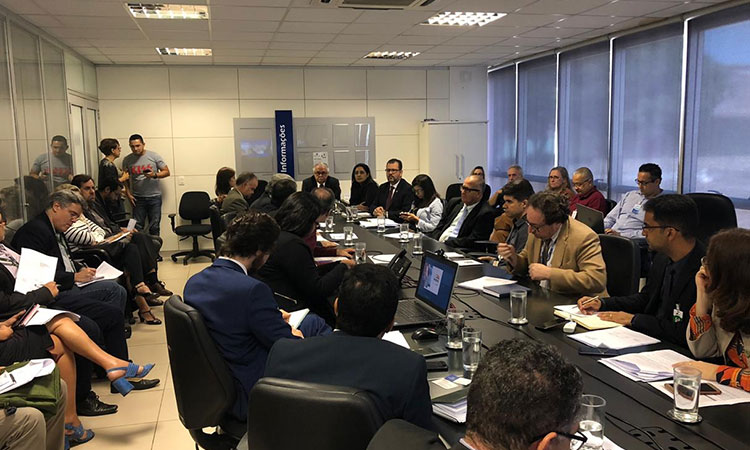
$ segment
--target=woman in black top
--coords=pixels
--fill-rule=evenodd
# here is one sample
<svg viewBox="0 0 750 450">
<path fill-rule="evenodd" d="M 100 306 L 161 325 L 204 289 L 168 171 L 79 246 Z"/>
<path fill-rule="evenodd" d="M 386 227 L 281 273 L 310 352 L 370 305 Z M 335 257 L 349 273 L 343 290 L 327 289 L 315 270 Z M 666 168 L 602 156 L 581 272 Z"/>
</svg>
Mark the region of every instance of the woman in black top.
<svg viewBox="0 0 750 450">
<path fill-rule="evenodd" d="M 108 180 L 114 180 L 124 185 L 124 193 L 134 206 L 134 199 L 125 182 L 129 179 L 129 173 L 118 169 L 114 163 L 115 160 L 120 157 L 121 151 L 121 147 L 117 139 L 109 138 L 105 138 L 100 142 L 99 149 L 105 156 L 100 162 L 99 167 L 98 185 L 100 186 L 112 183 L 104 183 Z M 125 212 L 124 203 L 121 198 L 117 202 L 113 203 L 108 202 L 107 208 L 113 217 L 119 217 L 124 216 Z"/>
<path fill-rule="evenodd" d="M 359 163 L 354 166 L 352 173 L 352 179 L 349 204 L 356 207 L 361 211 L 368 211 L 377 194 L 378 185 L 372 178 L 370 169 L 368 165 L 363 163 Z"/>
</svg>

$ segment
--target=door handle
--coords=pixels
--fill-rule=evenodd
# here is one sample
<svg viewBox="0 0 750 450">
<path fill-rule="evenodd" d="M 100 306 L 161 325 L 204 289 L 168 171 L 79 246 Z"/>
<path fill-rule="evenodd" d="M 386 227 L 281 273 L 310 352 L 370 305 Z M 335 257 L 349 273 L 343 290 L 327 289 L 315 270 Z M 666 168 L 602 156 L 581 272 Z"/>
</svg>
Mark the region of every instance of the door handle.
<svg viewBox="0 0 750 450">
<path fill-rule="evenodd" d="M 458 155 L 455 155 L 455 171 L 456 179 L 459 179 L 460 181 L 459 166 L 459 159 Z"/>
<path fill-rule="evenodd" d="M 461 155 L 461 179 L 465 178 L 466 175 L 465 170 L 465 159 L 464 155 Z"/>
</svg>

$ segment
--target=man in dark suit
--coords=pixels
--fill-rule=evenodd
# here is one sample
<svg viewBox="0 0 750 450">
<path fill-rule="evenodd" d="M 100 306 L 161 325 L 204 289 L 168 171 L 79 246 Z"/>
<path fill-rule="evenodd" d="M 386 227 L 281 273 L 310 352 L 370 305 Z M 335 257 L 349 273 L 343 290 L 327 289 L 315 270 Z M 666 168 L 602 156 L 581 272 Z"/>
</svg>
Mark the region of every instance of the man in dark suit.
<svg viewBox="0 0 750 450">
<path fill-rule="evenodd" d="M 385 267 L 362 263 L 351 269 L 345 277 L 335 304 L 338 331 L 327 336 L 301 340 L 280 340 L 271 348 L 264 376 L 352 387 L 368 391 L 384 419 L 401 418 L 424 428 L 431 428 L 431 407 L 425 360 L 418 354 L 383 340 L 382 336 L 391 329 L 398 303 L 398 281 L 394 274 Z"/>
<path fill-rule="evenodd" d="M 385 171 L 388 181 L 379 186 L 374 202 L 370 206 L 369 212 L 375 216 L 381 216 L 385 215 L 389 218 L 396 221 L 402 221 L 399 214 L 410 210 L 414 199 L 412 188 L 410 184 L 402 179 L 403 174 L 402 163 L 399 159 L 391 159 L 387 162 Z"/>
<path fill-rule="evenodd" d="M 643 231 L 650 250 L 658 252 L 653 261 L 646 284 L 640 293 L 628 296 L 597 299 L 582 297 L 578 302 L 579 307 L 584 313 L 593 314 L 600 311 L 598 315 L 605 320 L 617 322 L 649 335 L 687 348 L 686 331 L 688 324 L 689 312 L 696 300 L 695 275 L 701 267 L 701 259 L 705 254 L 705 247 L 695 239 L 698 225 L 698 211 L 694 201 L 687 196 L 672 194 L 658 196 L 648 201 L 644 206 L 645 213 Z"/>
<path fill-rule="evenodd" d="M 250 207 L 246 199 L 253 195 L 259 183 L 256 175 L 250 172 L 242 172 L 236 179 L 235 185 L 230 191 L 222 203 L 221 208 L 221 213 L 225 214 L 230 212 L 234 212 L 240 214 L 248 211 Z"/>
<path fill-rule="evenodd" d="M 466 434 L 450 450 L 493 450 L 508 449 L 567 450 L 571 448 L 571 440 L 581 441 L 583 437 L 579 430 L 577 417 L 583 385 L 582 377 L 575 366 L 567 362 L 555 348 L 535 341 L 515 339 L 500 342 L 490 349 L 480 362 L 469 389 L 467 401 Z M 445 448 L 436 440 L 435 434 L 398 421 L 390 421 L 384 425 L 372 439 L 366 450 L 383 450 L 395 448 L 407 448 L 415 450 L 436 450 Z"/>
<path fill-rule="evenodd" d="M 238 393 L 231 413 L 239 420 L 246 420 L 248 394 L 263 372 L 269 349 L 278 340 L 309 337 L 332 331 L 321 318 L 309 313 L 296 330 L 288 324 L 289 314 L 279 309 L 269 286 L 247 274 L 263 266 L 280 233 L 279 226 L 267 215 L 253 210 L 232 222 L 227 230 L 227 238 L 222 255 L 209 267 L 190 278 L 184 289 L 185 302 L 198 310 L 201 314 L 211 335 L 229 366 L 235 379 Z"/>
<path fill-rule="evenodd" d="M 340 183 L 338 179 L 329 175 L 329 169 L 328 164 L 319 161 L 313 168 L 313 176 L 305 179 L 302 184 L 302 192 L 312 192 L 315 188 L 324 187 L 331 189 L 333 191 L 336 200 L 341 200 L 341 192 Z"/>
<path fill-rule="evenodd" d="M 432 237 L 452 247 L 471 248 L 476 241 L 489 239 L 493 229 L 495 214 L 492 208 L 483 199 L 484 183 L 480 175 L 471 175 L 465 179 L 461 187 L 461 197 L 453 200 L 446 206 L 443 217 L 433 232 Z"/>
</svg>

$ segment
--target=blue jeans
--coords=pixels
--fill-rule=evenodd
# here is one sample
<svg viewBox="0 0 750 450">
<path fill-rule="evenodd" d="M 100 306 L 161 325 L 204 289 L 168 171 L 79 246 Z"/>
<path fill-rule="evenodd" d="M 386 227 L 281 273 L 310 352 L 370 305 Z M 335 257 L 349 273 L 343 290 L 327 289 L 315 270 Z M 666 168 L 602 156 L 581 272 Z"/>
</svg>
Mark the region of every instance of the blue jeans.
<svg viewBox="0 0 750 450">
<path fill-rule="evenodd" d="M 144 230 L 146 218 L 148 218 L 149 227 L 146 231 L 147 234 L 158 236 L 160 232 L 160 227 L 162 198 L 160 194 L 159 196 L 149 197 L 135 197 L 135 205 L 133 211 L 134 217 L 137 222 L 137 226 L 139 230 Z"/>
</svg>

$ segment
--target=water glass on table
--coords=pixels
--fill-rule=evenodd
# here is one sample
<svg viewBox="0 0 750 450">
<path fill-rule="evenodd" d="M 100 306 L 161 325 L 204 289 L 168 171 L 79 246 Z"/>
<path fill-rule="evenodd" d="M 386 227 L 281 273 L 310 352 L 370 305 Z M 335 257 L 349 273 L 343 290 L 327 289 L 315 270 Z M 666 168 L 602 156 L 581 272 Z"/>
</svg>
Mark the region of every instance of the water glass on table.
<svg viewBox="0 0 750 450">
<path fill-rule="evenodd" d="M 356 264 L 362 264 L 366 263 L 366 243 L 364 242 L 357 242 L 355 245 L 355 258 Z"/>
<path fill-rule="evenodd" d="M 477 369 L 481 355 L 482 339 L 482 331 L 469 327 L 464 327 L 461 332 L 462 334 L 462 359 L 464 371 L 467 378 L 470 378 Z"/>
<path fill-rule="evenodd" d="M 679 422 L 686 423 L 699 423 L 703 418 L 698 414 L 701 379 L 701 372 L 697 368 L 678 366 L 673 369 L 673 385 L 674 407 L 666 413 L 669 417 Z"/>
<path fill-rule="evenodd" d="M 523 325 L 529 323 L 526 317 L 527 301 L 527 292 L 524 290 L 513 290 L 510 294 L 510 304 L 511 316 L 509 323 L 517 325 Z"/>
<path fill-rule="evenodd" d="M 399 225 L 399 242 L 405 243 L 404 242 L 409 242 L 409 225 L 406 223 L 404 223 Z"/>
<path fill-rule="evenodd" d="M 447 316 L 447 325 L 448 339 L 446 343 L 446 348 L 455 350 L 462 349 L 463 346 L 462 341 L 462 331 L 464 327 L 465 317 L 464 312 L 448 311 Z"/>
<path fill-rule="evenodd" d="M 586 438 L 580 447 L 574 447 L 588 450 L 599 450 L 603 448 L 604 440 L 604 425 L 606 417 L 605 413 L 606 399 L 596 395 L 582 395 L 581 400 L 581 406 L 579 424 L 579 432 Z M 581 441 L 572 441 L 571 449 Z"/>
<path fill-rule="evenodd" d="M 419 255 L 423 254 L 423 234 L 420 232 L 416 232 L 414 233 L 413 244 L 413 254 L 415 255 Z"/>
<path fill-rule="evenodd" d="M 344 228 L 343 226 L 344 240 L 344 245 L 347 246 L 352 246 L 353 244 L 353 227 L 351 226 L 345 226 Z"/>
<path fill-rule="evenodd" d="M 376 219 L 377 229 L 377 233 L 381 233 L 379 234 L 385 233 L 386 227 L 386 218 L 383 216 L 378 216 Z"/>
<path fill-rule="evenodd" d="M 351 223 L 355 221 L 358 216 L 358 211 L 356 207 L 348 207 L 346 213 L 347 211 L 347 222 Z"/>
</svg>

